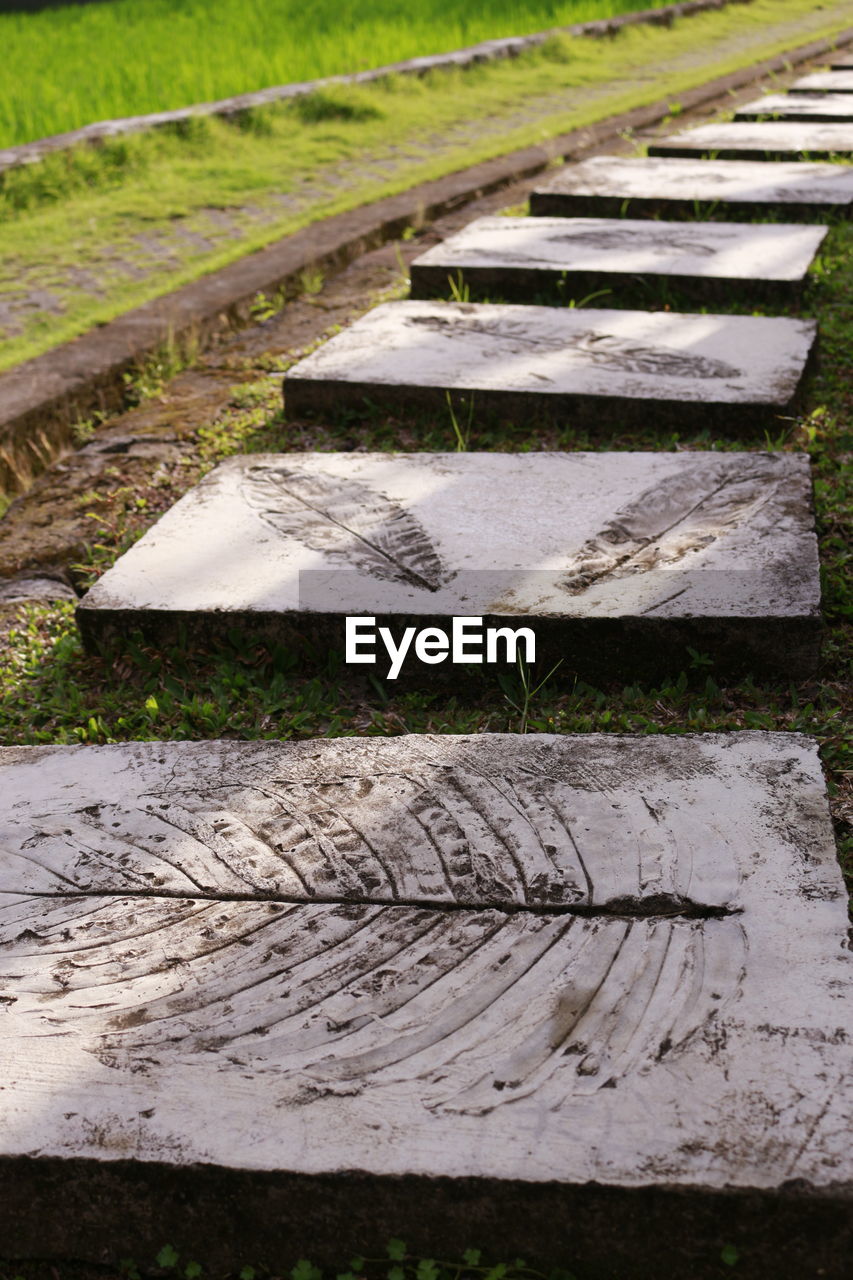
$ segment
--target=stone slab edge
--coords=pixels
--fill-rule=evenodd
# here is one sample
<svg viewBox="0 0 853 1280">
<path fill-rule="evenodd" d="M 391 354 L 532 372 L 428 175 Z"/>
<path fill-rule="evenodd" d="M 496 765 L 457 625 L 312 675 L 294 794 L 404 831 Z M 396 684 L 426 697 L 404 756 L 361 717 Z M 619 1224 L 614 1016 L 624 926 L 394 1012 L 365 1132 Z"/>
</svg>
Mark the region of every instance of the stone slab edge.
<svg viewBox="0 0 853 1280">
<path fill-rule="evenodd" d="M 528 1264 L 548 1268 L 567 1262 L 596 1268 L 595 1275 L 610 1275 L 614 1265 L 629 1268 L 633 1280 L 719 1280 L 721 1249 L 736 1240 L 745 1250 L 737 1274 L 747 1280 L 798 1280 L 819 1274 L 829 1280 L 846 1280 L 852 1236 L 849 1202 L 843 1195 L 811 1194 L 797 1188 L 775 1194 L 685 1193 L 668 1186 L 623 1190 L 590 1183 L 578 1188 L 550 1183 L 524 1189 L 511 1181 L 410 1176 L 379 1178 L 356 1172 L 305 1179 L 288 1173 L 264 1174 L 220 1169 L 207 1165 L 175 1166 L 113 1159 L 96 1168 L 92 1161 L 52 1158 L 0 1160 L 0 1227 L 8 1258 L 78 1259 L 103 1267 L 105 1255 L 149 1257 L 152 1239 L 169 1240 L 183 1257 L 202 1257 L 207 1267 L 234 1272 L 250 1258 L 288 1267 L 301 1256 L 327 1267 L 339 1266 L 347 1248 L 381 1258 L 391 1237 L 400 1232 L 412 1253 L 431 1257 L 439 1243 L 446 1257 L 460 1257 L 472 1244 L 472 1222 L 477 1222 L 476 1240 L 487 1242 L 490 1258 L 523 1255 Z"/>
<path fill-rule="evenodd" d="M 601 20 L 553 28 L 530 35 L 492 39 L 446 54 L 423 56 L 363 71 L 286 84 L 219 100 L 161 112 L 95 122 L 81 128 L 0 150 L 0 176 L 6 170 L 37 162 L 49 154 L 83 144 L 96 144 L 108 138 L 178 123 L 194 117 L 217 115 L 228 117 L 255 108 L 308 95 L 331 85 L 356 85 L 374 82 L 396 75 L 424 75 L 433 70 L 460 68 L 516 56 L 527 50 L 541 45 L 555 35 L 601 38 L 616 35 L 621 28 L 633 25 L 651 25 L 672 26 L 676 19 L 726 7 L 731 3 L 747 4 L 752 0 L 687 0 L 664 7 L 639 11 Z"/>
<path fill-rule="evenodd" d="M 648 128 L 667 117 L 672 102 L 666 98 L 561 135 L 543 145 L 525 148 L 315 223 L 194 282 L 132 310 L 70 342 L 61 345 L 0 375 L 0 491 L 12 496 L 27 488 L 32 478 L 70 446 L 71 423 L 96 411 L 107 413 L 120 409 L 124 392 L 123 375 L 166 343 L 191 338 L 199 351 L 208 347 L 217 334 L 248 322 L 252 301 L 259 292 L 298 293 L 304 271 L 339 271 L 362 254 L 402 234 L 408 226 L 419 226 L 488 193 L 543 172 L 556 157 L 574 159 L 619 137 L 624 131 Z M 764 78 L 853 42 L 853 29 L 804 45 L 708 82 L 679 95 L 684 110 L 694 109 Z"/>
</svg>

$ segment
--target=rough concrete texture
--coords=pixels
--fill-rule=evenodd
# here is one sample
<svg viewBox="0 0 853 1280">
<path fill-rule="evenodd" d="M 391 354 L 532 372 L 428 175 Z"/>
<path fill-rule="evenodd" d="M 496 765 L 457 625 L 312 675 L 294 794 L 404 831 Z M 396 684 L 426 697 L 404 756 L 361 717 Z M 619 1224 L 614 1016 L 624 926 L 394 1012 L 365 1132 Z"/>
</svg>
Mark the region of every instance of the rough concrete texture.
<svg viewBox="0 0 853 1280">
<path fill-rule="evenodd" d="M 687 405 L 692 418 L 735 430 L 788 410 L 797 395 L 816 337 L 815 323 L 788 319 L 503 305 L 408 301 L 381 305 L 291 369 L 284 380 L 285 408 L 290 416 L 371 406 L 433 409 L 447 416 L 448 392 L 474 396 L 475 412 L 534 413 L 606 427 L 630 418 L 676 410 L 680 420 Z"/>
<path fill-rule="evenodd" d="M 651 144 L 647 149 L 650 156 L 674 156 L 695 157 L 707 155 L 719 159 L 764 159 L 797 160 L 802 157 L 818 160 L 853 154 L 853 123 L 812 124 L 769 121 L 754 124 L 741 122 L 704 125 Z"/>
<path fill-rule="evenodd" d="M 790 89 L 794 92 L 823 94 L 838 93 L 853 93 L 853 68 L 843 68 L 838 70 L 834 69 L 828 72 L 819 72 L 807 75 L 793 82 Z"/>
<path fill-rule="evenodd" d="M 294 1247 L 303 1243 L 302 1204 L 348 1173 L 326 1210 L 310 1256 L 340 1248 L 341 1232 L 390 1195 L 421 1237 L 457 1231 L 456 1211 L 443 1216 L 457 1181 L 471 1243 L 492 1220 L 492 1190 L 509 1209 L 498 1239 L 532 1244 L 528 1225 L 549 1209 L 548 1245 L 574 1261 L 597 1251 L 618 1260 L 633 1193 L 660 1188 L 671 1212 L 658 1260 L 693 1227 L 686 1207 L 718 1192 L 718 1232 L 731 1207 L 762 1193 L 775 1209 L 814 1205 L 815 1255 L 825 1257 L 820 1205 L 847 1212 L 847 1237 L 836 1219 L 827 1274 L 844 1274 L 853 1165 L 849 1136 L 851 1004 L 847 914 L 816 744 L 795 734 L 737 733 L 687 737 L 477 735 L 324 741 L 7 748 L 0 752 L 0 955 L 4 1118 L 0 1175 L 20 1215 L 3 1246 L 56 1248 L 55 1216 L 20 1198 L 19 1184 L 91 1197 L 84 1213 L 62 1221 L 62 1256 L 126 1239 L 144 1211 L 161 1223 L 177 1184 L 184 1232 L 204 1169 L 235 1174 L 255 1217 L 269 1216 L 271 1173 L 290 1178 L 291 1201 L 266 1229 Z M 623 1194 L 602 1243 L 577 1205 L 608 1190 Z M 140 1198 L 139 1169 L 159 1171 Z M 220 1241 L 217 1220 L 194 1226 Z"/>
<path fill-rule="evenodd" d="M 451 238 L 429 250 L 410 265 L 413 298 L 447 297 L 460 279 L 479 294 L 493 289 L 500 295 L 529 301 L 540 289 L 558 289 L 565 301 L 599 285 L 615 288 L 662 276 L 679 286 L 701 292 L 703 286 L 722 281 L 726 298 L 736 294 L 740 285 L 753 297 L 766 284 L 801 285 L 826 233 L 826 228 L 780 224 L 753 226 L 736 223 L 681 223 L 636 220 L 492 217 L 477 219 Z"/>
<path fill-rule="evenodd" d="M 488 616 L 516 626 L 537 621 L 551 629 L 560 656 L 583 663 L 589 627 L 604 627 L 610 641 L 603 655 L 594 647 L 585 662 L 606 662 L 616 678 L 631 662 L 623 650 L 648 648 L 653 662 L 668 663 L 686 624 L 719 659 L 807 670 L 815 664 L 820 594 L 807 458 L 788 454 L 682 453 L 463 453 L 438 454 L 332 454 L 253 455 L 227 460 L 176 505 L 94 585 L 77 611 L 83 634 L 93 645 L 139 626 L 165 636 L 187 621 L 199 634 L 227 634 L 232 627 L 286 635 L 312 622 L 324 627 L 326 643 L 342 649 L 346 614 L 447 624 L 453 615 Z M 431 680 L 439 668 L 421 667 Z"/>
<path fill-rule="evenodd" d="M 530 208 L 533 215 L 672 216 L 695 218 L 697 204 L 723 209 L 728 217 L 757 218 L 777 209 L 784 217 L 813 218 L 829 214 L 849 216 L 853 207 L 853 168 L 828 163 L 729 161 L 596 156 L 563 169 L 531 192 Z"/>
<path fill-rule="evenodd" d="M 735 113 L 735 121 L 745 121 L 774 118 L 793 121 L 841 122 L 853 120 L 853 96 L 839 93 L 829 94 L 790 93 L 786 94 L 769 94 L 739 108 Z"/>
</svg>

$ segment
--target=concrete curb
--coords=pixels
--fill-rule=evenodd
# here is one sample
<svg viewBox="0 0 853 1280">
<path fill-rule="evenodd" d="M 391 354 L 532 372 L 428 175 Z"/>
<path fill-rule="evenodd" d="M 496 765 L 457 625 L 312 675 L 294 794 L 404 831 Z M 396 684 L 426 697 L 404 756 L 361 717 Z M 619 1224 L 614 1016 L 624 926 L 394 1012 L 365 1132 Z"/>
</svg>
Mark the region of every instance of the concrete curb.
<svg viewBox="0 0 853 1280">
<path fill-rule="evenodd" d="M 676 19 L 726 7 L 732 3 L 748 3 L 752 0 L 687 0 L 659 9 L 644 10 L 608 19 L 556 28 L 524 36 L 488 40 L 466 48 L 444 54 L 419 57 L 364 71 L 277 86 L 220 100 L 162 112 L 96 122 L 78 129 L 0 150 L 0 181 L 4 171 L 40 161 L 49 154 L 86 144 L 97 144 L 113 137 L 181 123 L 193 118 L 214 115 L 228 117 L 259 107 L 304 96 L 334 85 L 356 85 L 376 82 L 394 75 L 424 75 L 431 71 L 472 66 L 479 63 L 517 56 L 528 49 L 539 46 L 555 35 L 601 38 L 615 35 L 624 27 L 635 25 L 656 25 L 671 26 Z"/>
<path fill-rule="evenodd" d="M 304 271 L 338 271 L 363 253 L 399 235 L 410 225 L 421 225 L 483 195 L 542 172 L 557 157 L 575 158 L 618 137 L 622 132 L 654 126 L 669 114 L 669 101 L 661 100 L 554 138 L 547 145 L 523 149 L 314 224 L 197 281 L 125 313 L 113 321 L 0 375 L 0 492 L 19 493 L 70 444 L 72 423 L 97 411 L 108 413 L 120 408 L 124 391 L 123 375 L 168 342 L 194 341 L 203 349 L 219 333 L 245 323 L 258 292 L 282 291 L 285 296 L 299 294 Z M 806 44 L 678 95 L 684 110 L 699 107 L 764 77 L 820 56 L 853 40 L 853 30 Z"/>
</svg>

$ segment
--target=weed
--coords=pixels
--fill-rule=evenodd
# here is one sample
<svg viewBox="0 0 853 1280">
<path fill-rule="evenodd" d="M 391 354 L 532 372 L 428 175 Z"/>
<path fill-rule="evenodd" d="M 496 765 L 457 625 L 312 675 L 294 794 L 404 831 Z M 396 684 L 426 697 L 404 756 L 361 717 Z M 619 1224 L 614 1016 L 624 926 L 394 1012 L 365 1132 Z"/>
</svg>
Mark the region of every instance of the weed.
<svg viewBox="0 0 853 1280">
<path fill-rule="evenodd" d="M 470 285 L 464 279 L 462 271 L 457 272 L 456 277 L 448 276 L 447 281 L 451 299 L 456 303 L 469 303 L 471 300 L 471 294 Z"/>
<path fill-rule="evenodd" d="M 322 270 L 318 268 L 306 268 L 300 275 L 300 290 L 304 295 L 315 296 L 321 292 L 325 281 L 325 276 Z"/>
<path fill-rule="evenodd" d="M 532 701 L 545 686 L 562 664 L 562 659 L 555 664 L 543 678 L 534 685 L 529 664 L 524 661 L 519 653 L 517 664 L 517 676 L 520 686 L 520 694 L 514 689 L 510 678 L 502 675 L 497 678 L 509 705 L 520 715 L 516 732 L 522 734 L 527 734 Z"/>
<path fill-rule="evenodd" d="M 133 371 L 123 374 L 125 406 L 129 408 L 135 407 L 147 400 L 160 395 L 166 383 L 194 362 L 198 355 L 199 343 L 197 332 L 184 333 L 178 341 L 171 329 L 168 337 L 159 349 L 147 358 Z"/>
<path fill-rule="evenodd" d="M 452 427 L 456 443 L 456 452 L 468 451 L 473 421 L 475 405 L 475 397 L 472 391 L 466 402 L 466 397 L 459 397 L 460 406 L 467 406 L 467 420 L 463 429 L 460 424 L 450 391 L 446 390 L 445 394 Z"/>
<path fill-rule="evenodd" d="M 80 448 L 90 442 L 94 436 L 98 424 L 94 416 L 84 419 L 78 419 L 71 425 L 70 432 L 72 442 L 75 448 Z"/>
<path fill-rule="evenodd" d="M 567 301 L 566 305 L 567 309 L 577 309 L 584 308 L 597 299 L 608 295 L 613 291 L 608 288 L 603 288 L 590 293 L 579 300 L 571 299 Z"/>
<path fill-rule="evenodd" d="M 250 305 L 249 312 L 252 320 L 256 323 L 263 323 L 279 313 L 284 304 L 284 294 L 280 291 L 271 298 L 261 291 L 257 294 Z"/>
</svg>

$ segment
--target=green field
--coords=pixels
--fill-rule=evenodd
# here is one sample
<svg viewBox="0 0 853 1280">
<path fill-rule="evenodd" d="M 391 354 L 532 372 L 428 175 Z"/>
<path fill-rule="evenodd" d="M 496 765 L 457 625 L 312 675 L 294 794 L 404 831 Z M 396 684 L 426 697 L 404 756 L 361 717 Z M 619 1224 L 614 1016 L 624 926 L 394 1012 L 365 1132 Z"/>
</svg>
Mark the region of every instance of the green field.
<svg viewBox="0 0 853 1280">
<path fill-rule="evenodd" d="M 234 0 L 117 0 L 0 15 L 0 42 L 4 66 L 0 89 L 0 147 L 78 128 L 93 121 L 175 108 L 290 82 L 367 69 L 414 56 L 450 51 L 488 38 L 516 35 L 656 6 L 652 0 L 464 0 L 421 0 L 415 5 L 393 0 Z"/>
</svg>

